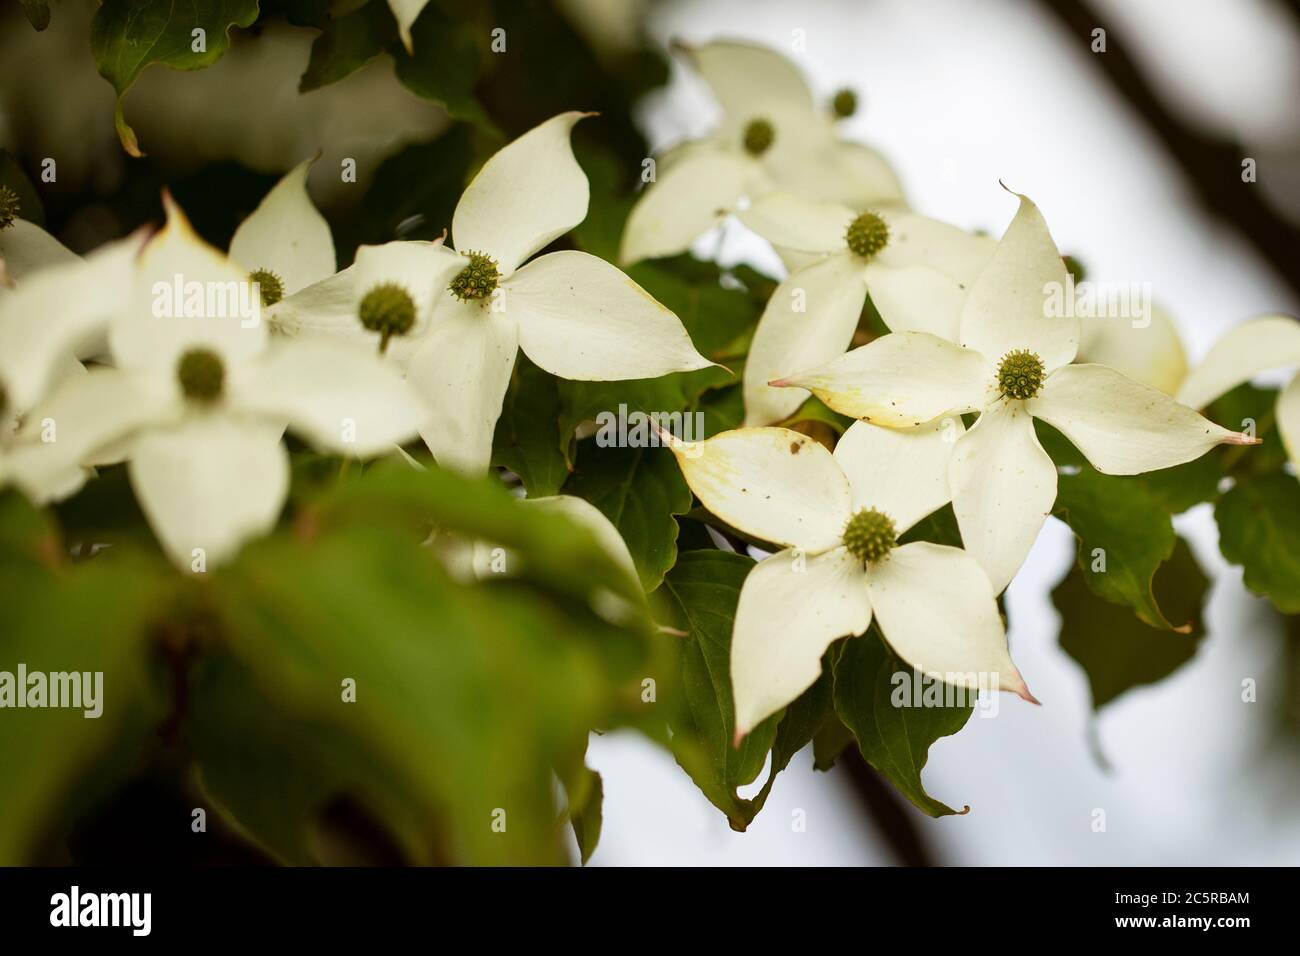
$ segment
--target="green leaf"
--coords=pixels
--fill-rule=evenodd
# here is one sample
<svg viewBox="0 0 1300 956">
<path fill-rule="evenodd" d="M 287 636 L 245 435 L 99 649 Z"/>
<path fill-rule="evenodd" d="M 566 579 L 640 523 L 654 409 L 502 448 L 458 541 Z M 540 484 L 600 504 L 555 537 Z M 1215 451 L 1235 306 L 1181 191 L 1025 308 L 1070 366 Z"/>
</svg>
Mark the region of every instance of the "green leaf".
<svg viewBox="0 0 1300 956">
<path fill-rule="evenodd" d="M 489 45 L 491 37 L 491 7 L 484 5 L 467 7 L 449 0 L 432 0 L 424 8 L 411 30 L 413 53 L 409 53 L 396 41 L 389 46 L 395 62 L 396 74 L 402 83 L 418 95 L 442 104 L 452 118 L 471 122 L 490 130 L 496 129 L 473 93 L 490 56 Z"/>
<path fill-rule="evenodd" d="M 755 781 L 776 738 L 779 715 L 768 718 L 743 739 L 739 747 L 733 746 L 735 722 L 730 673 L 730 650 L 735 610 L 743 583 L 754 560 L 729 552 L 714 550 L 686 552 L 665 579 L 663 597 L 667 615 L 665 622 L 687 633 L 679 645 L 680 699 L 672 709 L 673 749 L 678 761 L 709 800 L 726 814 L 731 828 L 743 832 L 760 809 L 767 788 L 755 801 L 739 797 L 737 788 Z"/>
<path fill-rule="evenodd" d="M 443 533 L 502 546 L 514 554 L 512 575 L 569 596 L 586 606 L 612 592 L 634 606 L 644 606 L 644 593 L 609 556 L 595 534 L 588 528 L 559 515 L 525 507 L 497 482 L 488 478 L 468 479 L 434 466 L 422 471 L 400 461 L 389 461 L 369 468 L 361 480 L 336 484 L 314 502 L 304 507 L 297 518 L 300 528 L 311 529 L 344 525 L 403 530 L 423 537 L 431 527 Z"/>
<path fill-rule="evenodd" d="M 6 782 L 0 788 L 0 865 L 33 864 L 49 855 L 85 811 L 125 778 L 153 739 L 166 713 L 166 700 L 153 670 L 150 649 L 151 628 L 177 578 L 166 569 L 110 552 L 86 563 L 68 568 L 62 558 L 63 546 L 47 521 L 13 492 L 0 497 L 0 668 L 15 682 L 21 664 L 31 681 L 33 674 L 89 674 L 92 696 L 98 673 L 98 717 L 86 717 L 89 702 L 82 698 L 80 707 L 16 708 L 16 696 L 0 712 L 0 762 Z M 19 690 L 0 683 L 0 697 Z"/>
<path fill-rule="evenodd" d="M 48 0 L 20 0 L 22 6 L 27 19 L 36 31 L 44 31 L 49 25 L 51 17 Z"/>
<path fill-rule="evenodd" d="M 558 421 L 561 412 L 557 378 L 537 367 L 521 353 L 516 363 L 494 435 L 493 463 L 507 468 L 520 476 L 530 497 L 557 495 L 569 476 L 569 468 L 560 447 Z"/>
<path fill-rule="evenodd" d="M 920 810 L 933 817 L 968 812 L 969 806 L 959 812 L 928 795 L 920 778 L 931 745 L 940 738 L 954 734 L 964 726 L 972 712 L 973 706 L 895 706 L 893 699 L 896 689 L 895 674 L 910 682 L 914 672 L 886 646 L 874 624 L 867 634 L 846 641 L 834 672 L 834 707 L 842 723 L 852 731 L 863 757 Z"/>
<path fill-rule="evenodd" d="M 330 844 L 320 837 L 327 809 L 343 800 L 381 821 L 394 846 L 415 863 L 549 863 L 563 859 L 561 821 L 552 794 L 553 769 L 582 747 L 591 728 L 629 723 L 632 690 L 649 665 L 648 632 L 611 627 L 588 610 L 593 578 L 613 590 L 624 586 L 590 533 L 560 516 L 528 509 L 492 483 L 403 466 L 379 466 L 300 510 L 291 531 L 256 543 L 218 577 L 218 656 L 195 689 L 195 742 L 207 790 L 243 829 L 286 862 L 326 862 Z M 522 565 L 515 579 L 465 585 L 447 578 L 435 550 L 423 546 L 422 518 L 465 535 L 506 543 Z M 287 807 L 272 806 L 266 793 L 285 794 Z"/>
<path fill-rule="evenodd" d="M 391 45 L 397 36 L 397 25 L 386 0 L 372 0 L 359 9 L 338 17 L 329 19 L 322 25 L 322 33 L 313 41 L 308 66 L 300 81 L 299 92 L 305 93 L 338 81 L 349 75 Z"/>
<path fill-rule="evenodd" d="M 1135 686 L 1154 683 L 1171 674 L 1194 656 L 1204 635 L 1203 607 L 1208 581 L 1185 541 L 1179 538 L 1171 558 L 1161 566 L 1154 581 L 1162 603 L 1176 619 L 1192 622 L 1189 632 L 1179 633 L 1151 628 L 1118 606 L 1099 600 L 1084 579 L 1084 573 L 1076 564 L 1052 593 L 1052 599 L 1061 617 L 1060 646 L 1084 669 L 1090 685 L 1094 709 L 1099 709 Z"/>
<path fill-rule="evenodd" d="M 581 770 L 581 785 L 570 790 L 569 818 L 579 849 L 581 863 L 586 864 L 598 844 L 603 822 L 603 781 L 600 774 L 583 766 Z"/>
<path fill-rule="evenodd" d="M 1220 550 L 1228 561 L 1243 568 L 1244 583 L 1252 592 L 1265 596 L 1284 614 L 1300 613 L 1300 505 L 1300 484 L 1295 477 L 1280 472 L 1275 474 L 1240 476 L 1233 487 L 1219 500 L 1215 510 L 1220 536 Z"/>
<path fill-rule="evenodd" d="M 846 748 L 855 741 L 853 734 L 836 715 L 832 714 L 820 727 L 813 739 L 814 755 L 814 768 L 819 771 L 829 771 Z"/>
<path fill-rule="evenodd" d="M 1078 538 L 1077 562 L 1090 589 L 1105 600 L 1132 608 L 1137 617 L 1151 626 L 1171 630 L 1187 628 L 1186 620 L 1169 621 L 1153 594 L 1153 579 L 1158 567 L 1172 555 L 1175 538 L 1170 515 L 1143 482 L 1129 478 L 1104 475 L 1085 465 L 1074 475 L 1060 475 L 1054 515 L 1066 523 Z"/>
<path fill-rule="evenodd" d="M 629 548 L 645 591 L 653 591 L 676 561 L 678 525 L 673 517 L 691 510 L 692 495 L 671 452 L 664 448 L 598 448 L 593 438 L 580 443 L 575 468 L 563 491 L 584 498 L 597 507 L 617 528 Z"/>
<path fill-rule="evenodd" d="M 91 47 L 99 73 L 112 83 L 117 94 L 114 119 L 123 148 L 132 156 L 142 156 L 134 131 L 126 122 L 123 111 L 123 98 L 143 69 L 158 62 L 178 70 L 197 70 L 211 65 L 221 57 L 229 46 L 228 30 L 233 26 L 248 27 L 257 19 L 259 9 L 257 0 L 195 0 L 182 4 L 169 0 L 106 0 L 94 15 L 91 26 Z"/>
</svg>

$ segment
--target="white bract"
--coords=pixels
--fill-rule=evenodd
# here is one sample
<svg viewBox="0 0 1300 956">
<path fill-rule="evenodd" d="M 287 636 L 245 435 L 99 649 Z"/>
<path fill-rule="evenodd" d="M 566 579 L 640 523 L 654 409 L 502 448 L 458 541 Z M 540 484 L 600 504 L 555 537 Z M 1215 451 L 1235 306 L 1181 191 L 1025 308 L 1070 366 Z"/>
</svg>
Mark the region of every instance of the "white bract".
<svg viewBox="0 0 1300 956">
<path fill-rule="evenodd" d="M 167 225 L 148 242 L 135 264 L 127 303 L 109 326 L 109 347 L 116 368 L 98 368 L 67 382 L 30 414 L 14 454 L 31 489 L 54 487 L 49 478 L 104 457 L 125 458 L 139 503 L 168 555 L 180 566 L 198 570 L 227 561 L 246 540 L 272 527 L 288 492 L 289 463 L 281 438 L 286 425 L 318 447 L 345 455 L 373 455 L 414 437 L 428 414 L 421 401 L 384 361 L 331 341 L 269 341 L 266 325 L 239 305 L 254 294 L 246 272 L 197 237 L 179 209 L 167 198 Z M 40 422 L 53 422 L 57 438 L 43 442 Z M 90 295 L 95 289 L 69 287 L 68 296 Z M 179 277 L 184 299 L 172 297 Z"/>
<path fill-rule="evenodd" d="M 843 353 L 851 342 L 868 292 L 884 321 L 893 331 L 923 331 L 955 339 L 958 318 L 968 290 L 993 254 L 997 242 L 938 221 L 903 211 L 880 210 L 857 213 L 842 204 L 808 202 L 778 191 L 758 200 L 738 215 L 741 221 L 785 254 L 794 253 L 809 261 L 791 272 L 772 293 L 756 330 L 744 370 L 746 425 L 772 424 L 790 416 L 808 395 L 807 390 L 771 387 L 768 382 L 785 374 L 819 365 Z"/>
<path fill-rule="evenodd" d="M 1072 365 L 1079 337 L 1079 322 L 1073 315 L 1051 316 L 1044 302 L 1065 283 L 1066 269 L 1036 205 L 1020 196 L 1020 209 L 971 289 L 961 311 L 958 344 L 927 332 L 894 332 L 822 366 L 772 383 L 807 388 L 840 413 L 891 427 L 915 426 L 945 415 L 979 412 L 979 420 L 956 444 L 949 471 L 953 504 L 966 549 L 979 559 L 999 593 L 1008 584 L 1025 559 L 1056 499 L 1057 469 L 1035 436 L 1035 416 L 1060 430 L 1101 473 L 1134 475 L 1187 462 L 1224 443 L 1251 444 L 1256 440 L 1218 426 L 1163 393 L 1100 364 Z"/>
<path fill-rule="evenodd" d="M 21 465 L 27 458 L 26 451 L 11 457 L 8 452 L 17 445 L 17 430 L 23 423 L 49 437 L 44 418 L 30 412 L 58 386 L 85 371 L 80 360 L 100 355 L 107 348 L 106 333 L 109 318 L 124 306 L 131 289 L 132 262 L 142 246 L 145 235 L 141 232 L 104 246 L 83 259 L 75 256 L 28 274 L 17 287 L 0 295 L 0 453 L 6 460 L 0 467 L 0 484 L 11 481 L 35 499 L 66 494 L 80 486 L 84 476 L 80 463 L 71 463 L 65 470 L 29 475 Z"/>
<path fill-rule="evenodd" d="M 1233 328 L 1217 341 L 1203 360 L 1187 377 L 1177 394 L 1178 400 L 1193 408 L 1201 408 L 1227 392 L 1266 371 L 1300 365 L 1300 320 L 1292 316 L 1273 315 L 1256 318 Z M 1296 375 L 1280 393 L 1275 406 L 1276 424 L 1291 461 L 1300 466 L 1300 375 Z"/>
<path fill-rule="evenodd" d="M 0 279 L 20 281 L 44 268 L 55 265 L 65 265 L 78 261 L 79 257 L 38 225 L 22 217 L 22 205 L 17 192 L 7 186 L 0 186 Z"/>
<path fill-rule="evenodd" d="M 526 260 L 586 218 L 590 186 L 569 145 L 571 129 L 585 114 L 571 111 L 544 122 L 492 156 L 465 190 L 454 213 L 452 231 L 456 252 L 441 242 L 396 242 L 359 249 L 354 266 L 283 301 L 271 313 L 285 331 L 318 331 L 367 341 L 395 361 L 431 406 L 434 417 L 421 434 L 441 465 L 480 474 L 490 463 L 492 438 L 519 348 L 540 367 L 562 378 L 600 381 L 649 378 L 712 365 L 696 351 L 679 319 L 615 266 L 584 252 L 562 251 Z"/>
<path fill-rule="evenodd" d="M 836 638 L 865 633 L 874 615 L 887 642 L 904 661 L 926 674 L 961 687 L 1004 689 L 1034 701 L 1011 659 L 992 587 L 981 566 L 961 549 L 925 542 L 897 545 L 897 537 L 948 501 L 946 469 L 961 422 L 956 420 L 904 431 L 857 422 L 844 433 L 833 454 L 806 435 L 779 427 L 743 428 L 691 445 L 665 436 L 691 489 L 707 509 L 734 528 L 784 549 L 760 562 L 746 578 L 737 609 L 730 653 L 738 738 L 796 698 L 818 678 L 822 655 Z"/>
<path fill-rule="evenodd" d="M 257 208 L 236 229 L 229 247 L 229 258 L 244 268 L 259 285 L 263 304 L 270 307 L 284 297 L 335 274 L 336 258 L 332 236 L 328 223 L 312 203 L 307 192 L 307 178 L 314 159 L 301 163 L 286 174 L 263 199 Z"/>
<path fill-rule="evenodd" d="M 706 139 L 683 144 L 659 159 L 655 182 L 648 184 L 628 218 L 619 259 L 625 265 L 646 258 L 674 255 L 686 251 L 696 238 L 718 224 L 744 197 L 757 198 L 777 188 L 808 200 L 842 202 L 856 208 L 903 205 L 902 189 L 890 165 L 872 148 L 840 139 L 829 114 L 816 108 L 813 96 L 796 66 L 770 49 L 733 42 L 718 42 L 682 49 L 717 98 L 724 114 L 718 128 Z"/>
</svg>

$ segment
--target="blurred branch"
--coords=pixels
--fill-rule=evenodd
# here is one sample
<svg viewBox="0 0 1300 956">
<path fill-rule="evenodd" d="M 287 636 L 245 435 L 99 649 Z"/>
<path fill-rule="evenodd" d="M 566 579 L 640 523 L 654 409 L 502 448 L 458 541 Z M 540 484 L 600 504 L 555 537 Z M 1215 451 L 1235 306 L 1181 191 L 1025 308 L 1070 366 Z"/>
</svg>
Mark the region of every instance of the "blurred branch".
<svg viewBox="0 0 1300 956">
<path fill-rule="evenodd" d="M 886 780 L 865 761 L 855 744 L 850 742 L 836 762 L 848 776 L 852 788 L 867 815 L 872 821 L 900 864 L 907 866 L 936 866 L 936 861 L 916 825 L 917 811 L 903 800 Z"/>
<path fill-rule="evenodd" d="M 1089 45 L 1092 31 L 1101 26 L 1106 32 L 1106 52 L 1093 55 L 1093 60 L 1119 94 L 1127 100 L 1183 172 L 1201 204 L 1212 215 L 1234 227 L 1296 294 L 1300 296 L 1300 228 L 1270 205 L 1263 190 L 1241 180 L 1241 162 L 1248 155 L 1243 145 L 1186 122 L 1163 101 L 1136 63 L 1120 33 L 1107 24 L 1088 0 L 1040 0 L 1044 8 L 1051 12 L 1070 33 Z M 1287 4 L 1299 17 L 1296 0 L 1288 0 Z"/>
</svg>

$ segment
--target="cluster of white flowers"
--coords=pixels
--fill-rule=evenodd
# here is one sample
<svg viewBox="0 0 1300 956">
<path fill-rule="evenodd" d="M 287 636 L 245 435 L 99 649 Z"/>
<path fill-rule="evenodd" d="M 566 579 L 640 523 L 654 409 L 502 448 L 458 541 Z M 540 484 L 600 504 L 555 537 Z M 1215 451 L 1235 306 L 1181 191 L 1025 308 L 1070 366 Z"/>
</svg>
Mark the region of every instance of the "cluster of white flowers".
<svg viewBox="0 0 1300 956">
<path fill-rule="evenodd" d="M 728 214 L 771 243 L 790 269 L 764 310 L 744 370 L 745 427 L 691 445 L 665 435 L 691 488 L 708 509 L 737 530 L 785 549 L 756 564 L 739 598 L 731 660 L 739 736 L 793 700 L 816 680 L 824 651 L 838 637 L 863 633 L 874 618 L 895 653 L 922 672 L 1033 697 L 1010 658 L 997 599 L 1025 559 L 1056 498 L 1057 468 L 1037 441 L 1033 417 L 1055 425 L 1102 473 L 1135 474 L 1187 462 L 1221 443 L 1250 443 L 1193 410 L 1263 367 L 1300 362 L 1300 334 L 1291 320 L 1267 319 L 1228 338 L 1174 398 L 1105 365 L 1075 363 L 1081 323 L 1044 308 L 1049 289 L 1066 283 L 1066 268 L 1037 207 L 1025 197 L 1000 242 L 909 212 L 894 172 L 874 150 L 839 138 L 834 119 L 853 111 L 847 92 L 823 113 L 796 68 L 770 51 L 730 42 L 684 51 L 718 97 L 725 117 L 711 137 L 672 150 L 628 218 L 621 261 L 679 253 Z M 142 509 L 166 551 L 181 568 L 219 564 L 277 521 L 290 485 L 284 430 L 331 454 L 376 457 L 421 436 L 440 465 L 476 475 L 488 470 L 494 430 L 519 348 L 546 372 L 578 380 L 640 379 L 708 367 L 678 318 L 615 266 L 578 250 L 531 257 L 586 218 L 590 187 L 569 143 L 579 112 L 552 118 L 495 153 L 465 190 L 450 225 L 453 243 L 402 241 L 360 248 L 352 265 L 336 273 L 330 229 L 306 196 L 307 163 L 290 172 L 239 229 L 227 255 L 200 240 L 170 198 L 163 229 L 116 242 L 81 260 L 21 217 L 0 233 L 5 288 L 0 289 L 0 477 L 42 503 L 74 493 L 98 465 L 124 461 Z M 855 420 L 832 451 L 801 433 L 782 427 L 811 394 Z M 911 526 L 951 501 L 965 548 L 898 540 Z M 597 527 L 614 559 L 633 574 L 626 547 L 592 506 L 561 501 L 551 506 Z M 849 352 L 867 294 L 891 332 Z M 1300 449 L 1300 389 L 1293 383 L 1278 405 L 1291 454 Z"/>
<path fill-rule="evenodd" d="M 678 251 L 725 212 L 771 243 L 791 269 L 762 315 L 744 370 L 745 426 L 693 446 L 672 442 L 686 480 L 705 506 L 737 530 L 786 548 L 758 563 L 742 588 L 730 653 L 738 738 L 799 696 L 819 675 L 821 658 L 834 639 L 864 632 L 874 616 L 887 642 L 904 661 L 927 674 L 969 687 L 994 686 L 1034 700 L 1010 658 L 996 599 L 1022 565 L 1056 499 L 1057 468 L 1038 442 L 1032 420 L 1039 417 L 1064 433 L 1100 472 L 1127 475 L 1178 465 L 1222 443 L 1252 443 L 1254 439 L 1219 427 L 1159 390 L 1101 364 L 1074 364 L 1081 336 L 1080 319 L 1047 306 L 1067 284 L 1067 268 L 1037 207 L 1026 197 L 1000 242 L 908 212 L 894 178 L 874 154 L 852 153 L 810 115 L 813 98 L 798 71 L 773 52 L 719 43 L 691 55 L 727 112 L 724 127 L 711 142 L 686 146 L 660 182 L 648 188 L 628 222 L 624 257 Z M 811 393 L 855 422 L 831 453 L 796 431 L 770 426 L 790 418 Z M 923 542 L 897 543 L 910 526 L 951 500 L 965 550 Z M 1258 369 L 1264 353 L 1254 363 L 1239 361 L 1199 392 L 1196 377 L 1183 389 L 1200 405 Z M 847 353 L 868 292 L 890 333 Z M 845 156 L 871 156 L 870 177 L 844 177 Z M 732 177 L 709 176 L 708 162 Z M 1292 353 L 1296 324 L 1286 323 Z M 968 431 L 961 417 L 979 415 Z"/>
<path fill-rule="evenodd" d="M 0 475 L 42 503 L 76 492 L 94 466 L 125 461 L 140 505 L 166 551 L 181 568 L 205 569 L 230 559 L 244 542 L 274 526 L 288 493 L 290 460 L 281 440 L 286 428 L 323 451 L 350 456 L 377 456 L 421 435 L 441 465 L 475 473 L 487 471 L 493 433 L 519 347 L 544 369 L 563 377 L 601 380 L 642 378 L 707 367 L 677 317 L 609 263 L 581 252 L 560 252 L 520 263 L 586 218 L 589 185 L 569 146 L 570 130 L 584 115 L 569 112 L 544 123 L 493 155 L 467 188 L 452 221 L 461 254 L 438 242 L 399 241 L 359 250 L 354 265 L 337 274 L 329 227 L 305 194 L 307 163 L 290 172 L 235 233 L 228 256 L 201 241 L 171 198 L 165 197 L 167 225 L 150 238 L 134 235 L 81 261 L 33 224 L 18 219 L 5 251 L 30 269 L 0 299 L 1 372 L 7 421 Z M 78 358 L 96 361 L 88 372 Z"/>
</svg>

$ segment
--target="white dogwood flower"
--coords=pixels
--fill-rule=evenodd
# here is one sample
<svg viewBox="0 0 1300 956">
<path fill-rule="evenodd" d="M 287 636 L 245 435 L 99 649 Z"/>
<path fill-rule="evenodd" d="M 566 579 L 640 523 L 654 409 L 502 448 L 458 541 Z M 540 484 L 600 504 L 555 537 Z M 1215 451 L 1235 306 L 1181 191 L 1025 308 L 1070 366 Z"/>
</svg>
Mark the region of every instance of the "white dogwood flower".
<svg viewBox="0 0 1300 956">
<path fill-rule="evenodd" d="M 745 424 L 761 425 L 779 422 L 792 414 L 809 394 L 803 389 L 771 387 L 768 382 L 788 373 L 820 365 L 843 353 L 851 342 L 868 291 L 884 322 L 894 331 L 924 331 L 955 340 L 960 311 L 969 289 L 994 252 L 996 241 L 909 212 L 884 209 L 858 213 L 839 203 L 810 203 L 780 191 L 759 199 L 738 215 L 741 221 L 787 256 L 792 252 L 808 263 L 790 272 L 771 295 L 754 335 L 744 370 Z"/>
<path fill-rule="evenodd" d="M 903 660 L 923 673 L 959 686 L 1008 690 L 1036 703 L 1008 654 L 1004 628 L 989 580 L 977 561 L 960 549 L 927 542 L 897 543 L 900 535 L 948 501 L 946 471 L 960 421 L 905 430 L 855 423 L 842 436 L 833 454 L 808 436 L 780 427 L 742 428 L 691 445 L 664 434 L 690 487 L 705 508 L 739 531 L 784 548 L 758 563 L 745 580 L 736 613 L 731 648 L 731 674 L 735 700 L 737 739 L 799 696 L 819 677 L 821 656 L 836 638 L 865 633 L 874 616 L 888 644 Z"/>
<path fill-rule="evenodd" d="M 285 297 L 335 274 L 336 260 L 334 244 L 328 223 L 312 203 L 307 192 L 307 177 L 314 159 L 303 162 L 288 172 L 263 199 L 257 208 L 236 229 L 229 247 L 229 258 L 245 269 L 258 284 L 263 305 L 272 306 Z"/>
<path fill-rule="evenodd" d="M 1268 370 L 1300 365 L 1300 319 L 1283 315 L 1271 315 L 1253 319 L 1231 329 L 1214 344 L 1204 359 L 1187 377 L 1177 394 L 1178 400 L 1191 407 L 1201 408 L 1237 386 Z M 1291 461 L 1300 465 L 1300 375 L 1296 375 L 1280 393 L 1275 406 L 1277 427 Z"/>
<path fill-rule="evenodd" d="M 813 96 L 796 65 L 770 49 L 737 42 L 717 42 L 697 47 L 682 46 L 690 62 L 712 90 L 724 113 L 716 130 L 705 139 L 682 144 L 659 159 L 654 181 L 647 185 L 627 220 L 620 253 L 621 264 L 685 252 L 696 238 L 718 224 L 744 197 L 757 198 L 777 188 L 808 200 L 842 202 L 856 209 L 904 204 L 897 176 L 881 155 L 869 147 L 839 138 L 831 116 L 816 107 Z"/>
<path fill-rule="evenodd" d="M 441 465 L 478 474 L 489 466 L 493 434 L 519 348 L 540 367 L 562 378 L 601 381 L 648 378 L 712 365 L 696 351 L 679 319 L 615 266 L 581 251 L 560 251 L 529 260 L 537 252 L 586 218 L 590 186 L 569 145 L 571 130 L 586 114 L 571 111 L 546 121 L 494 154 L 464 191 L 453 216 L 454 251 L 441 242 L 395 242 L 360 249 L 353 267 L 286 300 L 273 310 L 274 320 L 287 330 L 323 332 L 363 338 L 403 368 L 409 381 L 429 401 L 434 417 L 421 434 Z"/>
<path fill-rule="evenodd" d="M 1038 417 L 1061 431 L 1100 472 L 1125 476 L 1169 467 L 1197 458 L 1220 443 L 1251 444 L 1257 440 L 1216 425 L 1163 393 L 1100 364 L 1072 365 L 1079 337 L 1079 320 L 1072 315 L 1053 316 L 1046 303 L 1065 284 L 1066 269 L 1037 207 L 1022 195 L 1018 212 L 967 296 L 962 308 L 958 344 L 928 332 L 893 332 L 822 366 L 772 383 L 807 388 L 840 413 L 891 427 L 918 425 L 944 415 L 979 412 L 979 420 L 956 444 L 949 471 L 953 504 L 966 549 L 980 560 L 998 592 L 1005 588 L 1026 557 L 1056 498 L 1057 469 L 1037 440 L 1032 419 Z"/>
<path fill-rule="evenodd" d="M 115 448 L 127 460 L 131 482 L 141 506 L 164 549 L 179 566 L 194 568 L 199 554 L 208 567 L 227 561 L 245 541 L 272 527 L 288 492 L 290 462 L 281 440 L 285 425 L 320 448 L 346 455 L 374 455 L 415 436 L 428 411 L 387 362 L 330 341 L 270 341 L 265 323 L 259 321 L 247 273 L 199 239 L 175 204 L 165 197 L 167 224 L 141 251 L 133 272 L 128 304 L 109 326 L 109 347 L 115 367 L 94 369 L 59 388 L 29 416 L 14 454 L 33 488 L 48 487 L 43 476 L 60 475 Z M 41 441 L 38 419 L 56 425 L 56 440 Z M 68 289 L 69 294 L 87 294 L 91 289 Z"/>
<path fill-rule="evenodd" d="M 0 185 L 0 276 L 13 281 L 20 281 L 44 268 L 55 265 L 64 265 L 78 261 L 79 257 L 42 228 L 22 216 L 22 202 L 18 193 L 11 187 Z"/>
</svg>

